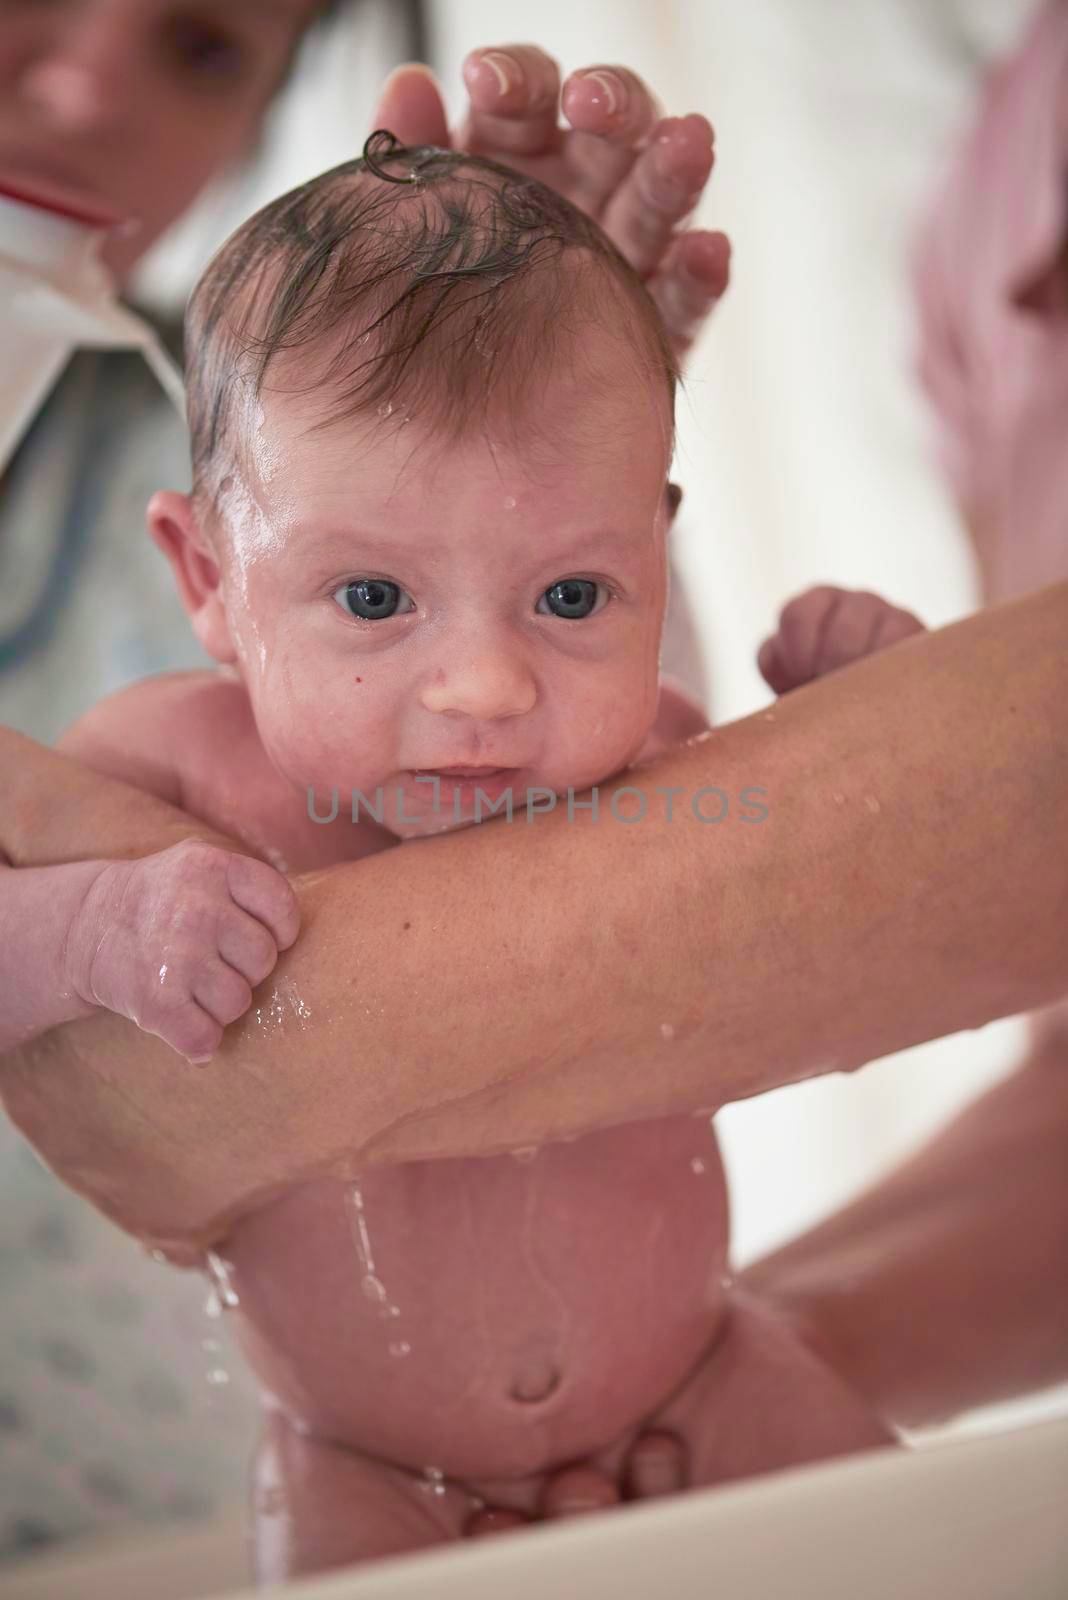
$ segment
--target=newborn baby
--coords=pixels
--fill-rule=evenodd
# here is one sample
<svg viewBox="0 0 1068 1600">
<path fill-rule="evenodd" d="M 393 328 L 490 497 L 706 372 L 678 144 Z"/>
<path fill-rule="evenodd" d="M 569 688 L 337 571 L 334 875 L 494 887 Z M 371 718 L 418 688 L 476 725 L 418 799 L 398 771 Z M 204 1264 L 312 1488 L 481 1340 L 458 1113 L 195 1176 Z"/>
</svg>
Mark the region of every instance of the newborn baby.
<svg viewBox="0 0 1068 1600">
<path fill-rule="evenodd" d="M 525 826 L 527 806 L 577 794 L 705 727 L 703 716 L 657 669 L 666 596 L 675 367 L 652 300 L 595 224 L 547 189 L 490 162 L 449 152 L 401 150 L 376 135 L 364 156 L 273 202 L 228 240 L 196 288 L 186 324 L 194 491 L 156 495 L 149 516 L 197 635 L 219 669 L 154 678 L 100 705 L 63 741 L 66 751 L 176 802 L 274 865 L 197 844 L 101 870 L 78 888 L 64 932 L 69 1010 L 104 1004 L 160 1034 L 188 1058 L 205 1060 L 298 929 L 285 873 L 355 858 L 512 809 L 512 826 Z M 499 1157 L 414 1163 L 306 1184 L 241 1220 L 213 1264 L 270 1407 L 258 1478 L 259 1571 L 267 1578 L 458 1538 L 484 1504 L 535 1513 L 547 1474 L 583 1457 L 614 1473 L 643 1428 L 669 1427 L 686 1443 L 690 1483 L 700 1485 L 887 1441 L 886 1431 L 814 1356 L 810 1363 L 728 1276 L 725 1180 L 708 1116 L 676 1116 Z M 820 590 L 793 605 L 761 664 L 782 690 L 920 626 L 874 598 Z M 493 970 L 509 951 L 486 949 L 487 1049 L 493 1048 Z"/>
</svg>

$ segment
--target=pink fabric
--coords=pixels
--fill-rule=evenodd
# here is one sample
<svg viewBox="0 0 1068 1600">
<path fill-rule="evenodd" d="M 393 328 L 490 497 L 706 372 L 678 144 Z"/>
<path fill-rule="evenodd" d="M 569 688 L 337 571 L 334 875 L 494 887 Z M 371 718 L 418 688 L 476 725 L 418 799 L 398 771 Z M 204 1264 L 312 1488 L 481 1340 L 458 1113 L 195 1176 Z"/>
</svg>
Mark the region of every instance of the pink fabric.
<svg viewBox="0 0 1068 1600">
<path fill-rule="evenodd" d="M 915 276 L 921 328 L 920 373 L 937 410 L 942 459 L 976 536 L 989 599 L 1003 599 L 1068 577 L 1068 47 L 1068 0 L 1042 5 L 1018 52 L 995 71 L 985 88 L 981 110 L 942 187 L 920 241 Z"/>
</svg>

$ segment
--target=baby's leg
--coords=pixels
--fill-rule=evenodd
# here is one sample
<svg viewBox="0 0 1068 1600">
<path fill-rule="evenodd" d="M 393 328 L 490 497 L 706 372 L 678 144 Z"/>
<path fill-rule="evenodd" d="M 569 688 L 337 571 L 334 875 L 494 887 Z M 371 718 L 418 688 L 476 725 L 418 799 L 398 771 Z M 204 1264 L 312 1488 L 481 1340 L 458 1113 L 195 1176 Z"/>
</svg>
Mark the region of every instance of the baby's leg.
<svg viewBox="0 0 1068 1600">
<path fill-rule="evenodd" d="M 860 1397 L 806 1346 L 785 1322 L 753 1296 L 733 1290 L 731 1311 L 721 1333 L 680 1391 L 648 1421 L 647 1427 L 675 1433 L 683 1442 L 687 1458 L 686 1482 L 692 1488 L 708 1486 L 814 1461 L 895 1443 L 894 1436 Z"/>
<path fill-rule="evenodd" d="M 253 1465 L 252 1483 L 254 1567 L 257 1583 L 274 1582 L 458 1540 L 481 1502 L 454 1484 L 434 1482 L 359 1453 L 299 1434 L 279 1410 L 268 1411 Z"/>
</svg>

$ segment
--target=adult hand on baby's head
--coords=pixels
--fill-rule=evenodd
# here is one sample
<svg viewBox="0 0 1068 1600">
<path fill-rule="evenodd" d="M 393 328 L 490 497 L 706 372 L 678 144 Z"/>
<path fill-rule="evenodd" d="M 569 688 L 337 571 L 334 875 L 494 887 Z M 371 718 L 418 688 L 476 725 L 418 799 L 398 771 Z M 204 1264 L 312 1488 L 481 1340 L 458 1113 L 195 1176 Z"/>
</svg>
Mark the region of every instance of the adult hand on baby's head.
<svg viewBox="0 0 1068 1600">
<path fill-rule="evenodd" d="M 84 1002 L 122 1014 L 193 1062 L 208 1061 L 221 1040 L 224 1027 L 248 1010 L 252 989 L 273 971 L 279 952 L 294 943 L 299 927 L 299 909 L 288 880 L 265 863 L 191 838 L 149 857 L 106 864 L 88 892 L 72 925 L 66 951 L 70 985 Z"/>
<path fill-rule="evenodd" d="M 570 73 L 561 90 L 560 67 L 549 55 L 529 44 L 471 51 L 463 67 L 469 98 L 468 114 L 455 136 L 450 135 L 440 91 L 428 69 L 414 64 L 398 68 L 385 84 L 372 125 L 391 129 L 404 143 L 456 147 L 505 162 L 551 186 L 596 219 L 641 276 L 658 305 L 676 351 L 685 352 L 728 285 L 730 246 L 724 233 L 680 228 L 697 204 L 713 165 L 713 131 L 702 115 L 662 118 L 653 94 L 638 76 L 624 67 L 598 65 Z"/>
</svg>

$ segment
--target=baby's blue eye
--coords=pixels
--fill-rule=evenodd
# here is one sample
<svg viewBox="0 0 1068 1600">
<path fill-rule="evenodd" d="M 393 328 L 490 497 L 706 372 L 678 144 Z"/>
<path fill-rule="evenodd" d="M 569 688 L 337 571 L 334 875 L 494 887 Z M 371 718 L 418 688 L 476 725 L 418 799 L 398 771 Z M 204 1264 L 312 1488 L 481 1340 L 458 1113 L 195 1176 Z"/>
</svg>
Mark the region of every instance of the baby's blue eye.
<svg viewBox="0 0 1068 1600">
<path fill-rule="evenodd" d="M 351 581 L 336 591 L 334 598 L 352 615 L 363 620 L 380 620 L 389 618 L 397 612 L 401 598 L 406 593 L 399 586 L 388 580 L 366 578 Z"/>
<path fill-rule="evenodd" d="M 565 619 L 581 619 L 590 615 L 596 605 L 599 586 L 595 581 L 579 578 L 567 578 L 556 583 L 544 592 L 541 599 L 546 601 L 552 614 Z"/>
</svg>

